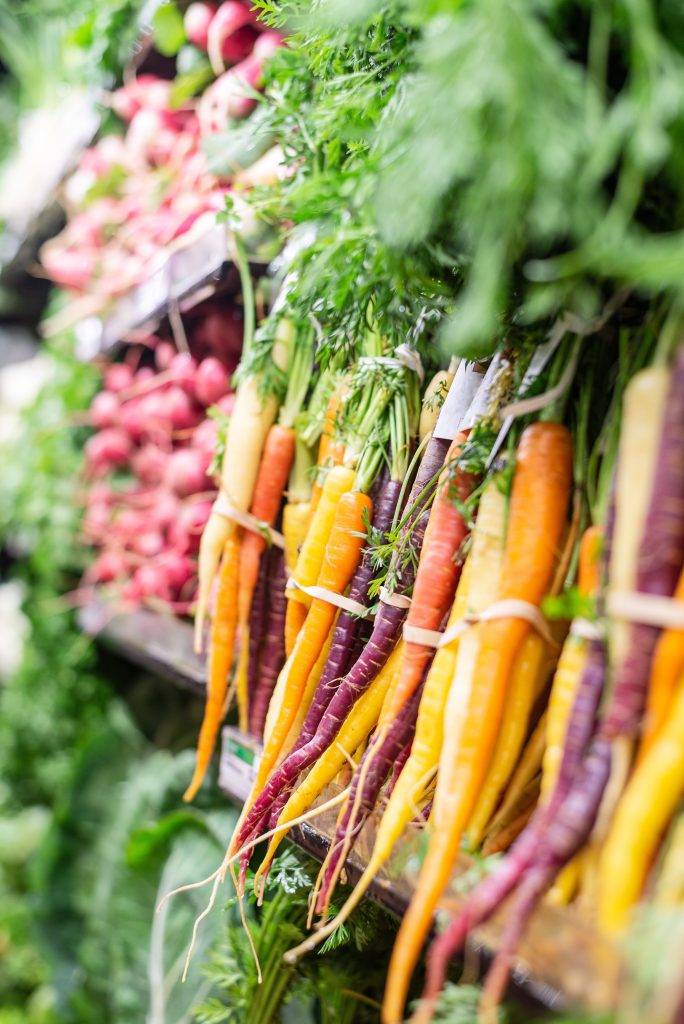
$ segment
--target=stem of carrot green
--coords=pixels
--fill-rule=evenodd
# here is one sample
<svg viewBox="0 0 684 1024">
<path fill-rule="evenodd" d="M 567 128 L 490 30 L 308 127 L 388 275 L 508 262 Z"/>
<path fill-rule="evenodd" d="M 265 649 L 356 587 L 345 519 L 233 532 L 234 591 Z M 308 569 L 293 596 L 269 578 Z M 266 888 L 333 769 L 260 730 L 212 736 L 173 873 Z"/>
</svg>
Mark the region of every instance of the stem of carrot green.
<svg viewBox="0 0 684 1024">
<path fill-rule="evenodd" d="M 250 349 L 254 337 L 255 321 L 255 307 L 254 290 L 249 263 L 241 236 L 235 231 L 234 240 L 236 263 L 239 273 L 243 302 L 243 340 L 242 355 L 243 361 Z"/>
</svg>

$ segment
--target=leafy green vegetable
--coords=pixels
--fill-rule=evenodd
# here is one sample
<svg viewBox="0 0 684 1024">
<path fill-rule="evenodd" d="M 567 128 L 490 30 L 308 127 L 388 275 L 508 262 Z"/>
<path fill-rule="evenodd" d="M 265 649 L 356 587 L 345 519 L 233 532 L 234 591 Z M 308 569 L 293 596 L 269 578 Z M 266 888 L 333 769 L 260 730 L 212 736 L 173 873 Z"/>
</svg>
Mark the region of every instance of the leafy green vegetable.
<svg viewBox="0 0 684 1024">
<path fill-rule="evenodd" d="M 185 30 L 181 13 L 173 2 L 162 2 L 154 13 L 152 20 L 153 36 L 155 47 L 161 54 L 168 57 L 175 56 L 186 41 Z"/>
</svg>

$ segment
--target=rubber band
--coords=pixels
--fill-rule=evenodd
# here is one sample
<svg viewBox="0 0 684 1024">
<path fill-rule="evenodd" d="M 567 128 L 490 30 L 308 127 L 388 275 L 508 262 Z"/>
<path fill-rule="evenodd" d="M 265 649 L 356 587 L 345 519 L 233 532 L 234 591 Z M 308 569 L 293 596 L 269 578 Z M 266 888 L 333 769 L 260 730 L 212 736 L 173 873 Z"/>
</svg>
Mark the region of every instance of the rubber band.
<svg viewBox="0 0 684 1024">
<path fill-rule="evenodd" d="M 322 600 L 351 614 L 361 617 L 368 617 L 373 614 L 370 608 L 346 596 L 316 585 L 312 586 L 301 585 L 294 577 L 290 577 L 287 582 L 285 591 L 297 589 L 315 599 Z"/>
<path fill-rule="evenodd" d="M 411 604 L 411 600 L 408 596 L 389 592 L 386 587 L 382 586 L 379 592 L 379 598 L 381 602 L 395 608 L 406 610 L 410 608 Z"/>
<path fill-rule="evenodd" d="M 662 628 L 684 630 L 684 601 L 662 595 L 634 592 L 609 592 L 606 601 L 608 614 L 612 617 Z"/>
<path fill-rule="evenodd" d="M 463 616 L 444 632 L 425 630 L 406 623 L 403 628 L 404 640 L 440 650 L 459 637 L 474 624 L 505 618 L 518 618 L 527 621 L 530 625 L 549 646 L 555 648 L 559 647 L 550 632 L 546 620 L 536 605 L 520 599 L 503 599 L 495 602 L 481 613 Z"/>
<path fill-rule="evenodd" d="M 585 618 L 578 617 L 572 620 L 570 628 L 570 633 L 577 638 L 592 641 L 602 641 L 604 638 L 599 626 L 595 623 Z"/>
<path fill-rule="evenodd" d="M 231 505 L 226 496 L 221 491 L 211 507 L 213 512 L 235 522 L 244 528 L 265 537 L 268 543 L 282 550 L 285 550 L 285 540 L 283 535 L 264 522 L 258 519 L 250 513 L 238 509 Z"/>
</svg>

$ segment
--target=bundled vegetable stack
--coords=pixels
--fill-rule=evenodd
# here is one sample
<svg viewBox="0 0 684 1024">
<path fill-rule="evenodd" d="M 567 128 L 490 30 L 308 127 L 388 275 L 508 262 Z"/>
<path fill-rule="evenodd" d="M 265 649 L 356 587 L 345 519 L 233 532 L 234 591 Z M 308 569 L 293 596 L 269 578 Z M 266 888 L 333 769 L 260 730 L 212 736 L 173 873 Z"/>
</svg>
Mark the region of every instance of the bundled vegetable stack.
<svg viewBox="0 0 684 1024">
<path fill-rule="evenodd" d="M 196 585 L 196 560 L 201 532 L 208 518 L 216 491 L 212 468 L 220 434 L 235 403 L 229 380 L 237 359 L 235 328 L 231 348 L 230 323 L 240 326 L 233 309 L 225 304 L 207 308 L 187 325 L 198 359 L 176 350 L 172 342 L 151 335 L 144 344 L 128 348 L 124 361 L 111 363 L 103 371 L 103 389 L 94 398 L 87 419 L 97 430 L 86 443 L 86 477 L 88 484 L 83 528 L 85 541 L 99 549 L 99 554 L 86 573 L 85 584 L 105 586 L 110 595 L 130 604 L 144 602 L 167 606 L 186 615 L 193 603 Z M 151 351 L 155 365 L 148 365 Z M 216 347 L 217 335 L 224 341 Z M 204 354 L 213 350 L 222 355 Z"/>
<path fill-rule="evenodd" d="M 471 931 L 515 890 L 518 902 L 485 988 L 486 1009 L 500 1000 L 515 947 L 532 909 L 552 886 L 556 901 L 574 900 L 606 929 L 624 928 L 640 896 L 663 832 L 672 824 L 684 786 L 676 697 L 682 670 L 680 594 L 684 539 L 678 514 L 684 483 L 682 381 L 684 360 L 669 322 L 654 353 L 654 330 L 618 349 L 608 333 L 602 353 L 579 360 L 584 340 L 556 332 L 556 348 L 542 359 L 508 347 L 486 369 L 466 363 L 437 375 L 426 390 L 419 433 L 415 352 L 379 339 L 371 328 L 351 354 L 334 353 L 322 369 L 310 327 L 293 326 L 282 313 L 268 327 L 244 368 L 226 449 L 221 491 L 202 538 L 198 639 L 219 561 L 219 587 L 210 636 L 210 684 L 196 772 L 186 798 L 195 794 L 216 739 L 233 667 L 242 724 L 265 737 L 257 778 L 218 877 L 239 860 L 241 890 L 254 845 L 271 839 L 254 884 L 261 887 L 280 841 L 336 778 L 352 774 L 331 802 L 341 804 L 336 837 L 317 881 L 311 908 L 324 922 L 291 956 L 310 950 L 345 921 L 409 826 L 426 829 L 427 853 L 392 959 L 382 1019 L 399 1022 L 414 968 L 462 849 L 509 853 L 431 948 L 426 995 L 416 1019 L 429 1020 L 450 959 Z M 325 921 L 343 866 L 365 820 L 376 807 L 380 814 L 373 856 L 349 900 L 332 921 Z M 308 496 L 302 471 L 311 439 L 319 440 L 314 492 Z M 298 544 L 276 531 L 282 520 L 285 533 L 294 505 L 303 525 Z M 271 569 L 283 546 L 289 579 Z M 229 456 L 250 443 L 250 463 Z M 448 408 L 434 433 L 437 412 L 449 390 Z M 261 689 L 259 665 L 266 664 L 266 692 Z M 265 638 L 259 663 L 254 635 Z M 618 381 L 612 393 L 604 387 L 607 375 Z M 633 480 L 644 482 L 635 499 Z"/>
<path fill-rule="evenodd" d="M 230 0 L 222 5 L 193 4 L 186 13 L 186 31 L 190 46 L 185 47 L 185 58 L 195 69 L 173 82 L 144 72 L 132 78 L 109 97 L 110 106 L 126 126 L 125 134 L 107 134 L 82 154 L 76 171 L 64 186 L 63 198 L 69 221 L 64 230 L 41 248 L 40 259 L 45 272 L 55 283 L 77 296 L 87 294 L 105 304 L 146 280 L 174 248 L 178 248 L 201 216 L 210 227 L 234 184 L 249 185 L 249 178 L 237 164 L 223 177 L 211 170 L 202 147 L 203 140 L 248 116 L 255 106 L 255 92 L 262 82 L 264 62 L 280 47 L 281 37 L 258 22 L 247 1 Z M 184 84 L 189 80 L 203 86 L 212 83 L 197 100 Z M 202 53 L 210 47 L 217 78 Z M 201 11 L 210 21 L 206 31 L 197 26 Z"/>
</svg>

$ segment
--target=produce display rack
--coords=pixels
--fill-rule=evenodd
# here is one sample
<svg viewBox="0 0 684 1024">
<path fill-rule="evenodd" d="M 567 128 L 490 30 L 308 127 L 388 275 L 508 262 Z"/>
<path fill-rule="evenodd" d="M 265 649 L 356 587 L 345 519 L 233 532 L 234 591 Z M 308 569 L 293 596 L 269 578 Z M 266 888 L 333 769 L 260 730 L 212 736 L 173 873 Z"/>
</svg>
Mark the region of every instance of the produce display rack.
<svg viewBox="0 0 684 1024">
<path fill-rule="evenodd" d="M 518 951 L 512 977 L 514 985 L 538 1004 L 556 1011 L 577 1007 L 590 1012 L 607 1011 L 616 1004 L 621 978 L 621 959 L 616 948 L 573 909 L 544 905 L 534 916 Z M 147 609 L 112 615 L 103 604 L 93 602 L 80 610 L 80 626 L 111 649 L 180 686 L 202 694 L 205 674 L 204 659 L 193 653 L 191 623 Z M 414 829 L 386 869 L 380 872 L 368 895 L 396 916 L 403 916 L 411 896 L 413 875 L 420 845 L 420 830 Z M 318 861 L 324 859 L 335 831 L 337 808 L 333 807 L 291 831 L 289 838 Z M 478 974 L 479 960 L 486 961 L 501 941 L 507 910 L 505 903 L 491 921 L 472 934 L 466 953 L 466 971 Z M 249 772 L 250 751 L 254 751 L 254 742 L 229 726 L 225 730 L 219 783 L 228 796 L 242 802 L 245 773 L 238 786 L 225 761 L 237 750 Z M 376 823 L 372 817 L 362 831 L 346 865 L 349 881 L 354 883 L 364 868 L 373 845 Z M 457 910 L 476 867 L 464 856 L 451 886 L 441 902 L 439 910 L 449 914 Z M 335 794 L 334 786 L 321 797 L 321 803 Z"/>
<path fill-rule="evenodd" d="M 88 360 L 109 351 L 139 330 L 154 330 L 160 321 L 175 312 L 182 313 L 210 297 L 224 284 L 235 267 L 231 254 L 230 231 L 225 223 L 220 223 L 212 216 L 210 225 L 205 221 L 197 221 L 198 230 L 192 230 L 181 243 L 159 254 L 159 260 L 146 280 L 118 298 L 106 313 L 80 316 L 75 325 L 78 358 Z M 256 254 L 249 254 L 249 264 L 253 271 L 261 272 L 268 262 Z"/>
</svg>

